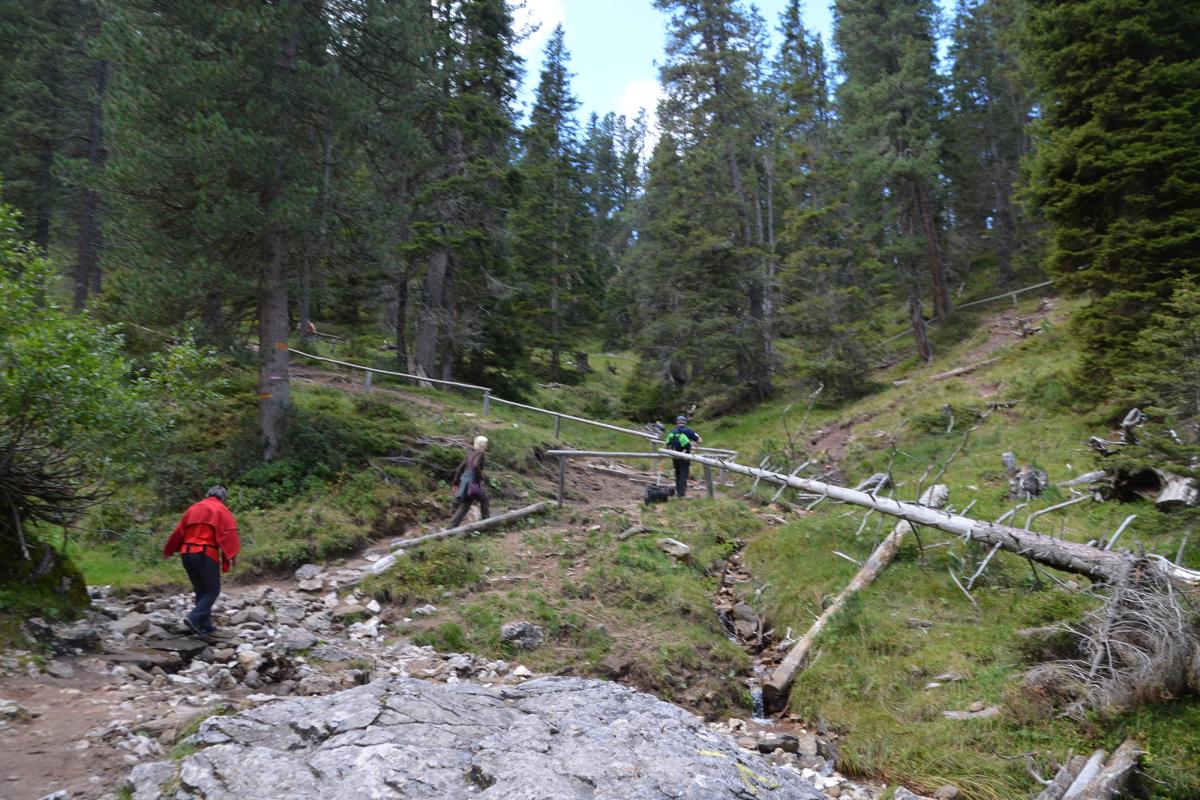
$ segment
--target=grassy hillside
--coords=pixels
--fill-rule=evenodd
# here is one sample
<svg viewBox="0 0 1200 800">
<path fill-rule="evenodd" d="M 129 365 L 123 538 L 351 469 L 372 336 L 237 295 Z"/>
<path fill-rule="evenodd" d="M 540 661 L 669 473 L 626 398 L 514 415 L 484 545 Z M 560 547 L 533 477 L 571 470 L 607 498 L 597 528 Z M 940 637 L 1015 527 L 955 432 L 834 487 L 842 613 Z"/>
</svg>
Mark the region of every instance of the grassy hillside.
<svg viewBox="0 0 1200 800">
<path fill-rule="evenodd" d="M 769 513 L 784 520 L 771 526 L 754 510 L 775 492 L 761 485 L 756 499 L 743 502 L 744 482 L 716 501 L 693 500 L 645 510 L 632 506 L 637 486 L 593 499 L 581 483 L 570 494 L 571 508 L 507 534 L 420 549 L 368 589 L 395 607 L 393 633 L 438 646 L 524 660 L 532 669 L 616 676 L 708 713 L 744 713 L 747 697 L 739 681 L 751 660 L 727 639 L 710 607 L 722 558 L 742 543 L 755 583 L 744 592 L 779 632 L 801 633 L 857 569 L 833 550 L 862 560 L 891 527 L 892 520 L 826 501 L 810 512 L 790 495 Z M 1174 699 L 1120 715 L 1076 720 L 1021 683 L 1026 668 L 1046 657 L 1016 631 L 1078 618 L 1094 601 L 1060 583 L 1082 585 L 1078 577 L 1032 572 L 1028 562 L 1001 552 L 975 587 L 973 606 L 948 575 L 970 576 L 985 551 L 930 531 L 909 539 L 885 574 L 850 604 L 821 638 L 812 664 L 800 675 L 790 697 L 790 711 L 842 732 L 841 768 L 926 789 L 953 782 L 970 798 L 1013 798 L 1032 793 L 1023 755 L 1040 764 L 1136 735 L 1146 747 L 1147 794 L 1161 798 L 1200 796 L 1200 705 L 1195 698 Z M 633 438 L 566 422 L 556 443 L 553 418 L 496 404 L 484 419 L 478 394 L 419 389 L 399 380 L 377 377 L 369 395 L 352 372 L 341 383 L 298 359 L 296 444 L 286 458 L 268 467 L 254 466 L 251 377 L 242 378 L 191 432 L 174 458 L 149 470 L 154 485 L 132 483 L 84 524 L 91 533 L 73 534 L 71 550 L 90 581 L 129 587 L 179 583 L 178 565 L 158 558 L 158 548 L 183 507 L 207 482 L 230 481 L 233 507 L 243 527 L 248 574 L 285 570 L 309 560 L 338 560 L 372 539 L 443 520 L 448 513 L 447 477 L 469 437 L 483 431 L 493 440 L 489 481 L 494 508 L 505 509 L 551 494 L 556 467 L 538 454 L 558 443 L 588 449 L 643 449 Z M 933 335 L 939 358 L 929 366 L 899 359 L 876 373 L 877 391 L 841 408 L 809 403 L 811 386 L 784 386 L 778 399 L 742 415 L 694 421 L 707 445 L 737 449 L 744 464 L 767 458 L 783 472 L 802 459 L 817 458 L 819 469 L 851 484 L 891 466 L 898 498 L 911 499 L 943 468 L 954 508 L 991 520 L 1013 508 L 1000 455 L 1008 449 L 1058 482 L 1096 468 L 1084 440 L 1109 430 L 1121 409 L 1075 405 L 1068 375 L 1079 356 L 1066 324 L 1076 304 L 1028 299 L 1015 309 L 976 309 Z M 1081 542 L 1111 534 L 1128 514 L 1138 515 L 1121 544 L 1174 555 L 1194 517 L 1161 515 L 1150 503 L 1086 502 L 1040 517 L 1032 527 Z M 626 356 L 591 354 L 592 372 L 578 386 L 532 386 L 528 401 L 554 410 L 612 420 L 635 369 Z M 528 618 L 548 629 L 550 645 L 532 653 L 515 653 L 497 639 L 500 622 Z M 385 366 L 387 357 L 361 341 L 341 346 L 336 357 Z M 1002 710 L 990 720 L 949 720 L 941 712 L 964 709 L 978 700 Z M 692 545 L 693 559 L 679 563 L 653 542 L 664 534 Z M 1069 496 L 1054 488 L 1016 513 L 1015 524 Z M 618 532 L 639 520 L 653 531 L 621 542 Z M 432 618 L 410 617 L 409 609 L 430 601 L 440 609 Z M 933 380 L 941 372 L 982 361 L 970 374 Z M 1183 563 L 1200 568 L 1200 551 L 1190 546 Z M 962 680 L 934 681 L 952 671 Z"/>
<path fill-rule="evenodd" d="M 810 720 L 821 719 L 845 733 L 842 764 L 848 771 L 887 776 L 929 791 L 948 781 L 977 798 L 1024 797 L 1033 787 L 1020 754 L 1031 753 L 1039 760 L 1116 744 L 1125 736 L 1137 736 L 1152 753 L 1145 761 L 1150 796 L 1176 798 L 1200 795 L 1200 705 L 1195 698 L 1178 699 L 1109 718 L 1069 721 L 1044 697 L 1022 686 L 1022 674 L 1038 658 L 1018 629 L 1074 620 L 1095 602 L 1032 571 L 1027 561 L 1006 553 L 997 554 L 973 593 L 980 607 L 974 608 L 948 575 L 970 576 L 987 550 L 975 545 L 940 546 L 951 538 L 930 530 L 907 540 L 894 564 L 850 605 L 820 639 L 816 657 L 792 688 L 790 708 Z M 1110 430 L 1112 409 L 1073 407 L 1068 377 L 1078 353 L 1065 325 L 1073 304 L 1061 302 L 1037 325 L 1040 332 L 1021 339 L 982 325 L 956 343 L 943 336 L 936 363 L 916 369 L 904 363 L 880 374 L 880 380 L 911 379 L 842 409 L 816 409 L 806 433 L 810 438 L 836 423 L 851 421 L 839 437 L 818 437 L 836 444 L 839 470 L 851 484 L 892 464 L 899 499 L 916 498 L 923 474 L 933 478 L 960 447 L 939 481 L 951 487 L 951 505 L 981 519 L 994 519 L 1013 508 L 1000 453 L 1013 450 L 1021 464 L 1036 464 L 1059 482 L 1097 467 L 1083 441 Z M 894 522 L 850 507 L 824 503 L 749 543 L 747 561 L 763 588 L 763 607 L 778 629 L 803 630 L 857 570 L 854 564 L 832 555 L 834 549 L 863 560 Z M 1128 514 L 1138 515 L 1120 543 L 1173 556 L 1193 522 L 1192 515 L 1164 516 L 1149 503 L 1084 502 L 1038 518 L 1032 529 L 1079 541 L 1110 536 Z M 740 448 L 764 456 L 778 451 L 785 402 L 713 427 L 721 444 Z M 977 700 L 1000 706 L 1002 714 L 991 720 L 949 720 L 941 712 L 964 709 Z M 1016 514 L 1013 525 L 1023 526 L 1030 513 L 1068 499 L 1067 491 L 1052 488 Z M 968 375 L 929 382 L 928 377 L 987 357 L 997 360 Z M 966 679 L 926 689 L 938 674 L 964 674 Z M 1183 563 L 1200 568 L 1200 550 L 1190 547 Z M 1034 316 L 1037 302 L 1028 301 L 1017 312 Z M 1015 402 L 1011 408 L 989 409 L 987 402 Z M 1058 580 L 1084 584 L 1077 576 L 1057 575 Z"/>
</svg>

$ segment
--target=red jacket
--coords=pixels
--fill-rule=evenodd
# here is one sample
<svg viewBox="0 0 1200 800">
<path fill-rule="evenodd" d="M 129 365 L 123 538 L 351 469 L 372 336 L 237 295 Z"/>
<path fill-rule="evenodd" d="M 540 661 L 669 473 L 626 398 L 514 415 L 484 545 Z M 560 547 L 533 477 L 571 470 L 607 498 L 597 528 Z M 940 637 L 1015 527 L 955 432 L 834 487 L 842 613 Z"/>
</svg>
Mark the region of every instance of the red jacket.
<svg viewBox="0 0 1200 800">
<path fill-rule="evenodd" d="M 223 573 L 229 571 L 233 560 L 241 551 L 236 522 L 232 514 L 221 500 L 215 497 L 210 497 L 192 505 L 183 515 L 162 550 L 165 558 L 187 547 L 190 552 L 204 551 L 211 559 L 220 561 Z M 217 555 L 218 547 L 220 552 L 219 560 Z"/>
</svg>

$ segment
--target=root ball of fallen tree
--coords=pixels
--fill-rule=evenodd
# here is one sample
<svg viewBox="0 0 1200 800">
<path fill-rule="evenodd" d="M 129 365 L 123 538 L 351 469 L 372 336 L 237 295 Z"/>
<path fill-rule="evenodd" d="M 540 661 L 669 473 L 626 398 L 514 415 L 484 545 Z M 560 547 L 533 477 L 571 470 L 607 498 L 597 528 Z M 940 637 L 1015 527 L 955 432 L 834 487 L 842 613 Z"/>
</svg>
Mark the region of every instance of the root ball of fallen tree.
<svg viewBox="0 0 1200 800">
<path fill-rule="evenodd" d="M 1081 716 L 1088 710 L 1112 714 L 1144 703 L 1162 701 L 1200 690 L 1200 614 L 1192 589 L 1178 585 L 1145 560 L 1132 561 L 1126 574 L 1106 584 L 1098 584 L 1089 590 L 1100 602 L 1077 623 L 1062 626 L 1078 643 L 1077 655 L 1035 667 L 1027 674 L 1025 687 L 1042 695 L 1062 699 L 1066 715 Z"/>
</svg>

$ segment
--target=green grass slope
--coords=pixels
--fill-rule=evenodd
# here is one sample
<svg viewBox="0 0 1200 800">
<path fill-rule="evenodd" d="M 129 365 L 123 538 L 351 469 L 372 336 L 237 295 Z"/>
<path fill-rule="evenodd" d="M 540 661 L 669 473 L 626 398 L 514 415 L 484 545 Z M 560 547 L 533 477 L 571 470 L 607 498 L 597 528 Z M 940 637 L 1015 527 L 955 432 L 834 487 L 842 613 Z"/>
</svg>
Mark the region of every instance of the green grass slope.
<svg viewBox="0 0 1200 800">
<path fill-rule="evenodd" d="M 977 610 L 953 583 L 950 570 L 966 582 L 987 550 L 928 531 L 906 541 L 896 561 L 846 608 L 820 638 L 812 664 L 799 675 L 790 696 L 790 710 L 843 731 L 842 767 L 850 772 L 887 777 L 926 791 L 953 782 L 970 798 L 996 799 L 1029 796 L 1035 788 L 1025 769 L 1024 753 L 1041 762 L 1101 746 L 1112 748 L 1125 736 L 1136 736 L 1150 752 L 1144 763 L 1149 797 L 1200 797 L 1200 705 L 1195 697 L 1171 699 L 1130 712 L 1080 721 L 1065 719 L 1048 699 L 1022 687 L 1022 674 L 1044 654 L 1034 653 L 1018 629 L 1076 620 L 1096 601 L 1063 587 L 1016 556 L 1000 552 L 974 590 Z M 910 379 L 844 408 L 814 410 L 805 436 L 847 420 L 838 466 L 851 484 L 892 465 L 898 498 L 909 499 L 944 466 L 953 506 L 981 519 L 996 519 L 1016 504 L 1007 498 L 1007 476 L 999 458 L 1005 450 L 1048 471 L 1051 481 L 1062 481 L 1097 467 L 1082 442 L 1109 429 L 1111 409 L 1073 407 L 1068 377 L 1078 355 L 1065 323 L 1075 305 L 1061 301 L 1039 324 L 1040 333 L 1021 339 L 981 326 L 958 342 L 942 340 L 937 362 L 928 366 L 899 365 L 881 379 Z M 857 570 L 854 564 L 833 555 L 834 549 L 864 560 L 895 521 L 851 507 L 822 502 L 815 510 L 750 541 L 746 561 L 763 586 L 763 608 L 779 632 L 790 626 L 798 636 Z M 1085 502 L 1037 518 L 1032 529 L 1080 542 L 1111 535 L 1128 514 L 1138 515 L 1120 543 L 1174 556 L 1194 517 L 1161 514 L 1149 503 Z M 786 415 L 794 428 L 805 409 L 802 399 L 788 413 L 786 400 L 715 427 L 718 446 L 737 446 L 753 458 L 772 454 L 780 465 Z M 1001 708 L 1001 715 L 989 720 L 951 720 L 942 712 L 965 709 L 976 700 Z M 1068 491 L 1053 488 L 1017 513 L 1014 524 L 1022 527 L 1031 513 L 1069 498 Z M 996 360 L 971 374 L 929 382 L 929 377 L 985 358 Z M 927 689 L 938 674 L 960 672 L 967 678 Z M 1200 550 L 1188 548 L 1183 563 L 1200 568 Z M 1058 580 L 1085 585 L 1077 576 L 1056 574 Z M 1015 403 L 1009 408 L 989 408 L 988 402 Z M 1031 300 L 1018 313 L 1035 314 Z"/>
</svg>

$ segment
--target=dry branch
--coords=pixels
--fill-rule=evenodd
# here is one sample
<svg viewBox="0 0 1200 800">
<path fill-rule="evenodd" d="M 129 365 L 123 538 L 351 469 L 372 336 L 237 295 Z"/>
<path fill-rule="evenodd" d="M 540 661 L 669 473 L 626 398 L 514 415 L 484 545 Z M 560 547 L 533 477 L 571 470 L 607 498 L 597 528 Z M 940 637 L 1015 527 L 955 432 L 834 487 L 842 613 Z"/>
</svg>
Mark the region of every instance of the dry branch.
<svg viewBox="0 0 1200 800">
<path fill-rule="evenodd" d="M 763 699 L 768 709 L 779 709 L 786 701 L 787 691 L 794 679 L 795 674 L 802 668 L 817 637 L 830 621 L 844 606 L 847 600 L 857 592 L 874 581 L 894 558 L 903 539 L 914 528 L 908 521 L 901 521 L 875 550 L 843 590 L 823 612 L 804 635 L 791 649 L 763 686 Z M 935 508 L 944 506 L 949 496 L 948 488 L 943 485 L 935 485 L 928 488 L 921 498 L 921 502 Z"/>
<path fill-rule="evenodd" d="M 964 374 L 966 374 L 996 362 L 998 358 L 993 357 L 954 369 L 933 375 L 927 378 L 922 379 L 922 382 L 936 381 Z M 894 386 L 905 385 L 912 382 L 912 379 L 900 379 L 892 382 Z"/>
<path fill-rule="evenodd" d="M 545 501 L 511 511 L 473 523 L 409 539 L 402 540 L 393 544 L 392 549 L 401 551 L 405 549 L 425 542 L 460 536 L 501 526 L 508 523 L 543 511 L 554 505 L 551 501 Z M 369 572 L 376 575 L 380 574 L 392 566 L 402 553 L 393 552 L 377 561 L 370 567 Z"/>
<path fill-rule="evenodd" d="M 729 471 L 776 483 L 785 482 L 790 486 L 836 500 L 878 510 L 883 513 L 989 545 L 999 544 L 1001 548 L 1057 569 L 1087 576 L 1095 580 L 1106 582 L 1123 575 L 1133 556 L 1127 552 L 1103 551 L 1089 546 L 1007 526 L 978 520 L 912 503 L 874 495 L 810 479 L 783 475 L 734 463 L 690 454 L 674 453 L 673 457 L 724 467 Z M 1171 578 L 1190 585 L 1200 585 L 1200 572 L 1179 566 L 1159 556 L 1147 556 L 1147 563 Z"/>
</svg>

